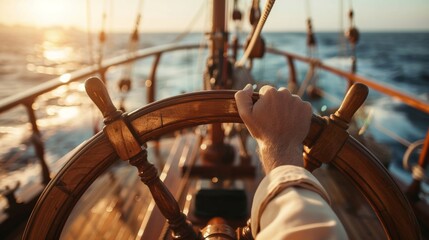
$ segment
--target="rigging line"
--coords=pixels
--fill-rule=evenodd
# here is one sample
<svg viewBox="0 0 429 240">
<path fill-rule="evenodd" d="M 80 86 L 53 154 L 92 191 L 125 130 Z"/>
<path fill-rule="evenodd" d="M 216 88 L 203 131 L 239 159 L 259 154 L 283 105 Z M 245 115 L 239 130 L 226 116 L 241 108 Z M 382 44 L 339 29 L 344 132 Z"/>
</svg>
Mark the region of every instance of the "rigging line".
<svg viewBox="0 0 429 240">
<path fill-rule="evenodd" d="M 107 10 L 107 1 L 109 0 L 103 0 L 103 5 L 102 20 L 101 30 L 104 31 L 106 26 Z"/>
<path fill-rule="evenodd" d="M 350 9 L 353 9 L 353 4 L 352 0 L 349 0 L 349 3 Z"/>
<path fill-rule="evenodd" d="M 195 15 L 193 16 L 191 20 L 186 27 L 184 31 L 177 36 L 175 38 L 171 43 L 176 43 L 180 41 L 188 35 L 194 26 L 198 21 L 197 21 L 205 10 L 204 5 L 204 1 L 201 1 L 201 4 Z"/>
<path fill-rule="evenodd" d="M 138 11 L 137 14 L 140 14 L 143 10 L 143 0 L 140 0 L 139 3 L 137 10 Z"/>
<path fill-rule="evenodd" d="M 103 60 L 104 54 L 104 49 L 106 38 L 106 30 L 105 32 L 107 15 L 106 11 L 107 7 L 107 1 L 109 0 L 103 0 L 103 6 L 102 19 L 100 32 L 99 39 L 99 44 L 98 53 L 99 55 L 97 60 L 99 61 L 97 62 L 99 66 L 100 68 Z"/>
<path fill-rule="evenodd" d="M 137 15 L 136 25 L 136 29 L 138 28 L 140 23 L 141 17 L 143 10 L 143 0 L 140 0 L 139 3 L 137 10 L 138 10 Z"/>
<path fill-rule="evenodd" d="M 244 67 L 244 66 L 248 59 L 250 54 L 255 46 L 257 40 L 261 33 L 263 27 L 266 21 L 275 2 L 275 0 L 267 0 L 265 5 L 264 8 L 263 13 L 260 19 L 259 20 L 256 28 L 252 34 L 252 37 L 250 43 L 241 59 L 236 64 L 237 67 Z"/>
<path fill-rule="evenodd" d="M 112 0 L 110 2 L 109 17 L 110 15 L 109 20 L 109 32 L 113 32 L 114 14 L 114 8 L 115 10 L 114 1 Z"/>
<path fill-rule="evenodd" d="M 90 5 L 90 0 L 87 0 L 86 3 L 86 9 L 87 27 L 87 31 L 88 45 L 89 51 L 90 65 L 93 65 L 94 63 L 93 49 L 92 42 L 92 36 L 90 27 L 91 23 Z"/>
<path fill-rule="evenodd" d="M 132 84 L 132 77 L 135 66 L 135 62 L 126 63 L 122 70 L 121 79 L 118 83 L 119 91 L 121 92 L 120 101 L 120 109 L 125 110 L 124 104 L 128 96 L 129 91 L 131 90 Z M 131 33 L 130 39 L 128 45 L 128 54 L 133 55 L 137 52 L 139 45 L 139 26 L 141 18 L 141 14 L 143 5 L 143 0 L 140 0 L 138 5 L 137 12 L 137 16 L 135 22 L 134 28 Z"/>
<path fill-rule="evenodd" d="M 411 142 L 404 138 L 400 136 L 394 132 L 389 129 L 385 128 L 382 124 L 375 123 L 374 126 L 376 129 L 383 133 L 387 136 L 388 136 L 399 143 L 406 147 L 409 147 L 411 144 Z"/>
<path fill-rule="evenodd" d="M 343 58 L 346 58 L 347 54 L 347 49 L 346 40 L 344 36 L 344 31 L 345 33 L 344 26 L 344 19 L 343 15 L 344 11 L 344 0 L 339 0 L 339 27 L 338 46 L 338 56 L 337 54 L 339 61 L 339 66 L 341 69 L 345 69 L 345 61 L 343 61 Z M 339 76 L 339 79 L 344 79 L 344 78 Z"/>
<path fill-rule="evenodd" d="M 309 19 L 311 15 L 310 8 L 310 3 L 309 1 L 311 0 L 306 0 L 304 4 L 305 4 L 305 9 L 307 17 L 307 19 Z"/>
<path fill-rule="evenodd" d="M 139 27 L 143 10 L 143 0 L 140 0 L 138 4 L 137 13 L 137 14 L 133 31 L 132 30 L 130 41 L 129 52 L 133 52 L 137 50 L 138 49 L 133 49 L 139 46 L 132 46 L 133 44 L 131 43 L 136 42 L 138 42 L 139 39 L 138 34 Z"/>
<path fill-rule="evenodd" d="M 201 69 L 202 67 L 203 50 L 205 49 L 205 37 L 202 33 L 199 46 L 198 51 L 196 69 L 197 67 L 197 71 Z M 209 30 L 208 15 L 208 14 L 210 6 L 207 0 L 205 8 L 205 14 L 203 24 L 204 22 L 206 24 L 207 25 L 202 27 Z M 194 89 L 196 89 L 195 86 L 195 82 L 198 82 L 199 80 L 198 78 L 197 81 L 194 81 Z M 203 88 L 204 90 L 204 85 Z"/>
<path fill-rule="evenodd" d="M 143 0 L 140 0 L 138 4 L 136 15 L 136 18 L 134 27 L 132 35 L 133 34 L 138 33 L 138 29 L 140 24 L 141 17 L 143 10 Z"/>
<path fill-rule="evenodd" d="M 410 157 L 411 159 L 411 155 L 417 148 L 422 147 L 423 147 L 425 139 L 420 139 L 410 144 L 406 150 L 403 156 L 403 161 L 402 159 L 403 167 L 404 169 L 409 170 L 411 169 L 411 167 L 409 163 Z"/>
<path fill-rule="evenodd" d="M 376 130 L 377 130 L 404 146 L 408 148 L 412 143 L 406 139 L 398 135 L 398 134 L 391 130 L 383 126 L 383 125 L 372 121 L 374 113 L 374 108 L 369 107 L 371 108 L 370 109 L 367 115 L 364 119 L 364 121 L 363 125 L 359 130 L 359 135 L 363 135 L 371 124 Z"/>
<path fill-rule="evenodd" d="M 344 10 L 343 3 L 344 0 L 339 0 L 339 29 L 339 47 L 338 56 L 342 57 L 346 56 L 346 47 L 344 35 L 344 21 L 343 14 Z"/>
</svg>

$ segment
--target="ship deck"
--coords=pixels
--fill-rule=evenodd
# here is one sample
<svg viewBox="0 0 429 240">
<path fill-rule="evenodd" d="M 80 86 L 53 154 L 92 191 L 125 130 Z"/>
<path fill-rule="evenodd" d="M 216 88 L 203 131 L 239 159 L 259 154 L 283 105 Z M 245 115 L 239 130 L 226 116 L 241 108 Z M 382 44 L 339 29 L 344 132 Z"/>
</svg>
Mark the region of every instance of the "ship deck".
<svg viewBox="0 0 429 240">
<path fill-rule="evenodd" d="M 166 235 L 167 230 L 165 221 L 156 207 L 145 185 L 141 183 L 135 169 L 120 161 L 99 178 L 83 196 L 70 216 L 62 235 L 62 239 L 159 239 Z M 358 190 L 333 167 L 323 166 L 314 173 L 330 195 L 333 208 L 343 223 L 351 239 L 385 239 L 383 230 L 375 215 Z M 195 134 L 189 133 L 187 134 L 179 134 L 174 138 L 167 138 L 160 143 L 163 148 L 159 155 L 155 154 L 152 147 L 149 148 L 149 159 L 154 156 L 158 165 L 164 165 L 163 170 L 160 176 L 179 202 L 183 210 L 195 224 L 202 228 L 208 219 L 197 218 L 193 213 L 193 195 L 199 187 L 201 180 L 193 177 L 180 177 L 181 167 L 194 160 L 198 161 L 199 137 Z M 258 172 L 254 180 L 245 179 L 240 186 L 250 192 L 254 190 L 262 175 Z M 244 224 L 247 219 L 240 221 L 233 221 L 231 225 Z M 258 158 L 253 153 L 252 162 L 257 165 Z M 252 196 L 247 196 L 251 202 Z M 161 164 L 165 160 L 165 164 Z"/>
</svg>

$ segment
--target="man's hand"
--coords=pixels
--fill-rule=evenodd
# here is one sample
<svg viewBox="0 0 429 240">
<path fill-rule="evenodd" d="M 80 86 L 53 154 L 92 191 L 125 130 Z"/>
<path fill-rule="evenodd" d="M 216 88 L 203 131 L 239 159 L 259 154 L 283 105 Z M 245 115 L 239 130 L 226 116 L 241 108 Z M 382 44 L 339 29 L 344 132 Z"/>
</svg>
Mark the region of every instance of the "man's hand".
<svg viewBox="0 0 429 240">
<path fill-rule="evenodd" d="M 312 112 L 311 105 L 307 102 L 302 101 L 299 97 L 291 94 L 287 89 L 283 88 L 277 90 L 270 86 L 264 86 L 259 90 L 260 98 L 254 105 L 252 99 L 253 90 L 251 85 L 247 85 L 244 89 L 237 92 L 235 96 L 239 114 L 251 134 L 257 141 L 261 156 L 262 164 L 266 173 L 281 165 L 290 165 L 303 166 L 302 153 L 302 143 L 308 132 L 310 124 Z"/>
</svg>

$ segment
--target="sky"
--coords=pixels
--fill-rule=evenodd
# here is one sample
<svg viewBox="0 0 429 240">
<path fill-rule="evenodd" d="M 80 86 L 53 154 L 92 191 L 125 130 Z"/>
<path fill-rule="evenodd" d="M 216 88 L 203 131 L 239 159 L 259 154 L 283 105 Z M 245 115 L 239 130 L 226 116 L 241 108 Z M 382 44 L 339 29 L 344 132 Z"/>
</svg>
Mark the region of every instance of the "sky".
<svg viewBox="0 0 429 240">
<path fill-rule="evenodd" d="M 142 16 L 140 31 L 145 32 L 179 32 L 185 29 L 193 22 L 192 31 L 204 31 L 208 29 L 209 15 L 209 6 L 212 0 L 0 0 L 0 24 L 11 25 L 26 25 L 40 27 L 58 26 L 67 27 L 73 27 L 84 30 L 88 28 L 96 32 L 100 31 L 102 23 L 102 12 L 106 11 L 106 31 L 130 32 L 135 24 L 137 13 L 141 12 Z M 309 12 L 312 18 L 315 31 L 336 31 L 340 28 L 342 15 L 343 26 L 348 26 L 348 20 L 346 16 L 347 10 L 353 4 L 356 25 L 360 31 L 429 31 L 429 0 L 294 0 L 277 0 L 263 31 L 305 31 L 305 20 Z M 241 8 L 247 10 L 252 0 L 239 0 Z M 343 14 L 340 15 L 340 5 L 343 5 Z M 261 5 L 265 4 L 265 0 L 261 0 Z M 198 21 L 191 21 L 197 17 Z M 247 21 L 247 15 L 243 18 Z M 227 0 L 232 4 L 232 0 Z"/>
</svg>

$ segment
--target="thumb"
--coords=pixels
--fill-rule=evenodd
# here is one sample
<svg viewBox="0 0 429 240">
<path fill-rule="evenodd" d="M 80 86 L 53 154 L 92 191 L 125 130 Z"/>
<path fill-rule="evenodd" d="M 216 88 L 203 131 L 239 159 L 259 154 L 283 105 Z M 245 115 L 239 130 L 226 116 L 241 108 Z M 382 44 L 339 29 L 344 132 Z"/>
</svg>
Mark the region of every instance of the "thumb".
<svg viewBox="0 0 429 240">
<path fill-rule="evenodd" d="M 236 102 L 238 111 L 240 116 L 244 122 L 251 117 L 251 115 L 253 107 L 253 103 L 252 99 L 253 89 L 251 84 L 247 84 L 244 89 L 236 92 L 235 97 Z"/>
</svg>

